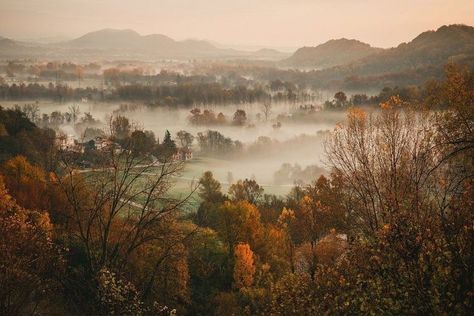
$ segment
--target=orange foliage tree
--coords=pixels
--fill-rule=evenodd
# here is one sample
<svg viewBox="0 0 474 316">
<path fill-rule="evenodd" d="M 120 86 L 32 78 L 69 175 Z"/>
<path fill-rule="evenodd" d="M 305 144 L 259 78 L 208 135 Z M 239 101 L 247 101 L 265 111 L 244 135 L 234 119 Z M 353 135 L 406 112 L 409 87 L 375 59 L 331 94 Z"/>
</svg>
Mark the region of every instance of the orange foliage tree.
<svg viewBox="0 0 474 316">
<path fill-rule="evenodd" d="M 0 178 L 0 300 L 0 314 L 5 315 L 34 314 L 47 295 L 58 285 L 54 280 L 54 276 L 62 265 L 60 250 L 52 243 L 52 226 L 47 213 L 25 209 L 18 205 L 7 192 L 2 178 Z"/>
<path fill-rule="evenodd" d="M 245 243 L 239 243 L 235 248 L 235 256 L 234 275 L 233 273 L 234 281 L 234 288 L 240 289 L 245 287 L 249 287 L 253 284 L 254 276 L 256 269 L 254 262 L 254 255 L 249 245 Z"/>
</svg>

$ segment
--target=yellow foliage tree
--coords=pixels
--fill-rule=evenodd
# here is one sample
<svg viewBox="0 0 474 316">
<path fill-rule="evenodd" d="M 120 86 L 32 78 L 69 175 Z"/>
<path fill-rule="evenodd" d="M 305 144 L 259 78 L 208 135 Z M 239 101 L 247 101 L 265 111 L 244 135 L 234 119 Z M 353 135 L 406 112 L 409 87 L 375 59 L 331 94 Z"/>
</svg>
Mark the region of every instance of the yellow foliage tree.
<svg viewBox="0 0 474 316">
<path fill-rule="evenodd" d="M 231 202 L 227 201 L 220 207 L 220 224 L 217 230 L 219 234 L 228 245 L 229 256 L 232 256 L 234 249 L 238 243 L 249 243 L 254 250 L 258 247 L 262 237 L 263 229 L 260 219 L 260 214 L 257 208 L 252 204 L 246 201 Z"/>
<path fill-rule="evenodd" d="M 46 185 L 45 172 L 39 167 L 30 164 L 24 156 L 17 156 L 4 163 L 3 168 L 5 183 L 10 192 L 21 205 L 27 208 L 43 209 L 47 206 L 43 203 L 45 196 Z"/>
</svg>

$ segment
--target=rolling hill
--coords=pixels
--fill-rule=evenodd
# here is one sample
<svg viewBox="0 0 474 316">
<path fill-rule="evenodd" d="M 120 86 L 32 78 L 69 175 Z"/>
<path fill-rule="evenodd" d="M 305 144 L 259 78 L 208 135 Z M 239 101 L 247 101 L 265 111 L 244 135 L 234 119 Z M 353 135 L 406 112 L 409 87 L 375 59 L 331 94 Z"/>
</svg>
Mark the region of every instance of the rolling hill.
<svg viewBox="0 0 474 316">
<path fill-rule="evenodd" d="M 397 47 L 386 50 L 378 54 L 360 60 L 348 66 L 351 70 L 356 72 L 360 75 L 369 75 L 390 72 L 396 72 L 423 67 L 444 65 L 449 62 L 462 62 L 470 59 L 474 57 L 474 27 L 463 25 L 450 25 L 448 26 L 443 26 L 434 31 L 423 32 L 410 42 L 401 44 Z"/>
<path fill-rule="evenodd" d="M 123 30 L 105 29 L 86 34 L 76 39 L 70 41 L 54 44 L 57 47 L 93 51 L 106 54 L 111 53 L 115 54 L 118 52 L 128 55 L 133 55 L 156 58 L 192 58 L 218 56 L 226 52 L 204 41 L 192 40 L 176 41 L 166 35 L 158 34 L 147 35 L 143 36 L 132 30 Z"/>
<path fill-rule="evenodd" d="M 443 76 L 443 68 L 447 63 L 454 62 L 474 67 L 474 27 L 463 25 L 450 25 L 441 27 L 436 30 L 423 32 L 410 42 L 400 44 L 396 47 L 379 51 L 357 60 L 345 64 L 313 71 L 306 73 L 300 81 L 307 81 L 316 86 L 325 87 L 329 86 L 339 89 L 364 89 L 368 87 L 379 88 L 386 86 L 420 84 L 432 78 L 439 78 Z"/>
<path fill-rule="evenodd" d="M 103 29 L 98 31 L 91 32 L 72 40 L 46 44 L 20 42 L 0 37 L 0 57 L 39 57 L 66 58 L 70 57 L 87 59 L 96 58 L 122 59 L 123 58 L 152 60 L 157 59 L 200 59 L 204 58 L 217 59 L 225 58 L 230 59 L 254 59 L 277 60 L 284 58 L 287 54 L 272 50 L 262 50 L 254 52 L 242 51 L 231 49 L 220 48 L 206 41 L 192 39 L 177 41 L 165 35 L 159 34 L 142 35 L 132 30 Z"/>
<path fill-rule="evenodd" d="M 331 40 L 315 47 L 304 47 L 299 49 L 290 57 L 282 61 L 281 65 L 289 67 L 302 68 L 309 68 L 320 69 L 347 64 L 360 59 L 379 52 L 383 49 L 373 47 L 368 44 L 356 40 L 341 38 L 343 39 Z"/>
</svg>

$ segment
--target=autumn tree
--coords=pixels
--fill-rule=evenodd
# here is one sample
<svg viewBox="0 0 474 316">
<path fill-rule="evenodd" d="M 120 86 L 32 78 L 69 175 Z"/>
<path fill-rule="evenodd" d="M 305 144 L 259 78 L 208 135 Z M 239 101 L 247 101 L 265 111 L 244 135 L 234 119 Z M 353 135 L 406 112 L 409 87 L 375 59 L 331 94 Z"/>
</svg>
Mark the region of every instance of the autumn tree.
<svg viewBox="0 0 474 316">
<path fill-rule="evenodd" d="M 3 175 L 5 185 L 9 191 L 9 194 L 13 196 L 17 203 L 28 209 L 41 209 L 48 210 L 51 218 L 56 223 L 65 223 L 69 209 L 66 197 L 60 187 L 56 177 L 53 173 L 47 173 L 40 166 L 31 164 L 24 156 L 17 156 L 4 163 L 0 168 L 0 170 Z"/>
<path fill-rule="evenodd" d="M 199 197 L 205 201 L 210 202 L 218 202 L 222 201 L 223 197 L 221 190 L 221 185 L 219 181 L 215 179 L 211 171 L 206 171 L 202 176 L 199 181 L 199 187 L 198 191 Z"/>
<path fill-rule="evenodd" d="M 432 154 L 431 149 L 434 144 L 434 130 L 426 113 L 415 113 L 408 108 L 401 108 L 401 99 L 393 98 L 388 102 L 382 105 L 382 111 L 378 114 L 369 114 L 359 109 L 354 109 L 349 112 L 346 125 L 336 128 L 331 141 L 327 143 L 326 148 L 329 161 L 341 177 L 341 181 L 349 186 L 353 204 L 357 206 L 351 214 L 354 222 L 363 230 L 375 232 L 383 225 L 396 219 L 398 214 L 404 210 L 405 205 L 413 205 L 409 212 L 424 216 L 421 206 L 433 197 L 422 190 L 422 186 L 428 189 L 433 177 L 429 178 L 430 171 L 436 164 L 437 157 Z"/>
<path fill-rule="evenodd" d="M 296 241 L 292 236 L 293 230 L 296 226 L 295 224 L 296 220 L 295 213 L 292 209 L 283 208 L 278 219 L 278 225 L 284 234 L 283 236 L 286 250 L 287 257 L 286 259 L 289 263 L 291 272 L 294 273 L 295 271 L 295 259 Z"/>
<path fill-rule="evenodd" d="M 251 202 L 249 203 L 255 204 L 259 201 L 262 195 L 264 190 L 255 180 L 246 179 L 244 180 L 239 180 L 235 183 L 230 186 L 229 190 L 229 194 L 232 196 L 233 200 L 237 201 L 241 200 Z"/>
<path fill-rule="evenodd" d="M 0 137 L 0 160 L 2 163 L 9 159 L 19 155 L 25 156 L 30 162 L 41 166 L 45 171 L 53 171 L 57 166 L 55 139 L 56 138 L 54 130 L 38 128 L 35 124 L 28 119 L 24 113 L 18 110 L 4 109 L 0 107 L 0 121 L 2 137 Z"/>
<path fill-rule="evenodd" d="M 299 315 L 318 315 L 317 302 L 315 299 L 316 294 L 313 288 L 313 284 L 311 278 L 306 274 L 288 274 L 277 282 L 274 286 L 271 293 L 270 302 L 267 307 L 265 314 L 272 315 L 290 315 L 294 314 Z"/>
<path fill-rule="evenodd" d="M 24 156 L 17 156 L 7 161 L 2 167 L 2 171 L 4 175 L 6 185 L 11 193 L 19 203 L 28 208 L 35 208 L 44 209 L 47 205 L 42 201 L 46 202 L 45 196 L 47 184 L 46 181 L 47 180 L 45 172 L 40 167 L 31 165 Z"/>
<path fill-rule="evenodd" d="M 197 211 L 196 217 L 196 221 L 198 225 L 205 227 L 211 227 L 215 229 L 218 227 L 220 219 L 219 218 L 219 210 L 220 205 L 225 199 L 225 197 L 221 191 L 221 185 L 219 181 L 215 179 L 211 171 L 206 171 L 202 176 L 199 181 L 198 194 L 202 201 Z"/>
<path fill-rule="evenodd" d="M 52 242 L 53 227 L 46 212 L 25 209 L 17 204 L 8 193 L 0 176 L 0 285 L 0 314 L 7 315 L 34 314 L 37 310 L 47 312 L 47 307 L 52 303 L 43 301 L 51 294 L 61 286 L 56 280 L 62 268 L 61 250 Z"/>
<path fill-rule="evenodd" d="M 256 269 L 254 262 L 254 255 L 248 244 L 244 243 L 239 243 L 235 248 L 234 253 L 235 255 L 234 272 L 233 276 L 234 280 L 234 288 L 239 289 L 252 286 Z"/>
<path fill-rule="evenodd" d="M 140 285 L 137 289 L 139 299 L 147 298 L 143 303 L 153 304 L 153 301 L 159 299 L 159 303 L 166 306 L 171 306 L 179 312 L 183 314 L 190 302 L 190 279 L 188 263 L 188 255 L 186 247 L 180 240 L 178 223 L 174 223 L 176 229 L 170 230 L 170 237 L 172 243 L 177 243 L 166 252 L 162 247 L 166 244 L 162 242 L 151 242 L 138 248 L 136 252 L 132 255 L 130 262 L 130 270 L 136 283 Z M 157 266 L 155 262 L 156 258 L 162 258 L 162 262 Z M 149 279 L 149 275 L 155 275 L 154 279 Z"/>
<path fill-rule="evenodd" d="M 228 257 L 228 252 L 218 235 L 214 230 L 207 228 L 201 228 L 190 238 L 188 249 L 189 253 L 188 257 L 190 278 L 192 303 L 188 308 L 188 312 L 192 314 L 211 315 L 215 309 L 213 301 L 216 292 L 231 290 L 232 274 L 232 269 L 227 265 Z"/>
<path fill-rule="evenodd" d="M 131 125 L 129 121 L 125 116 L 118 115 L 114 117 L 111 117 L 110 126 L 110 131 L 112 136 L 119 140 L 121 140 L 125 139 L 130 135 L 131 131 Z"/>
<path fill-rule="evenodd" d="M 252 249 L 258 248 L 262 232 L 262 226 L 260 220 L 260 215 L 257 208 L 253 205 L 246 201 L 240 200 L 242 201 L 232 202 L 226 201 L 220 208 L 220 223 L 217 231 L 228 247 L 229 257 L 232 257 L 235 246 L 239 243 L 247 243 L 251 245 Z"/>
<path fill-rule="evenodd" d="M 25 115 L 31 122 L 36 123 L 38 122 L 40 117 L 39 112 L 39 108 L 37 104 L 25 104 L 20 107 L 18 107 L 18 111 L 19 110 L 25 114 Z"/>
<path fill-rule="evenodd" d="M 437 131 L 440 136 L 438 140 L 439 144 L 445 151 L 445 157 L 442 162 L 445 162 L 451 158 L 461 155 L 473 157 L 474 147 L 474 73 L 473 71 L 454 64 L 448 64 L 445 68 L 446 80 L 437 83 L 436 90 L 430 95 L 425 100 L 427 106 L 433 106 L 448 109 L 436 115 L 436 123 Z"/>
</svg>

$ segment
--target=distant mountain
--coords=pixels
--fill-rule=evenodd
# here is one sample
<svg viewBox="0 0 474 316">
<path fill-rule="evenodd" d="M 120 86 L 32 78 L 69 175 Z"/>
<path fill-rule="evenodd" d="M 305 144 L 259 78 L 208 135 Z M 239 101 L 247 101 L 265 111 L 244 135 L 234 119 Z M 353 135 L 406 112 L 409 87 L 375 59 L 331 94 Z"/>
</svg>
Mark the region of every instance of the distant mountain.
<svg viewBox="0 0 474 316">
<path fill-rule="evenodd" d="M 0 38 L 0 57 L 6 57 L 10 58 L 21 57 L 69 58 L 89 60 L 98 58 L 147 60 L 162 59 L 237 59 L 280 60 L 289 55 L 275 50 L 265 49 L 255 52 L 251 52 L 219 47 L 207 41 L 192 39 L 177 41 L 165 35 L 160 34 L 142 35 L 132 30 L 103 29 L 98 31 L 91 32 L 72 40 L 51 43 L 23 42 L 9 40 Z"/>
<path fill-rule="evenodd" d="M 0 37 L 0 58 L 27 58 L 41 56 L 51 56 L 51 49 L 47 49 L 42 45 L 37 43 L 33 43 L 13 40 L 5 37 Z"/>
<path fill-rule="evenodd" d="M 9 47 L 13 47 L 17 46 L 16 42 L 10 39 L 2 37 L 0 37 L 0 47 L 3 48 Z"/>
<path fill-rule="evenodd" d="M 88 33 L 78 38 L 69 41 L 57 43 L 56 46 L 86 49 L 120 49 L 134 47 L 141 43 L 142 37 L 138 33 L 132 30 L 124 30 L 104 29 L 97 31 Z"/>
<path fill-rule="evenodd" d="M 20 43 L 10 39 L 4 37 L 0 37 L 0 54 L 3 55 L 12 55 L 17 53 L 15 52 L 23 52 L 26 48 L 26 46 L 25 46 Z"/>
<path fill-rule="evenodd" d="M 431 78 L 440 78 L 443 74 L 443 66 L 450 62 L 454 62 L 474 67 L 474 27 L 463 25 L 450 25 L 441 27 L 435 31 L 423 32 L 410 42 L 401 44 L 394 48 L 383 50 L 358 60 L 342 65 L 315 71 L 309 74 L 311 82 L 343 89 L 364 89 L 370 86 L 378 89 L 385 86 L 420 84 Z"/>
<path fill-rule="evenodd" d="M 376 55 L 361 60 L 350 66 L 351 72 L 355 71 L 362 75 L 368 75 L 389 72 L 395 72 L 422 67 L 443 65 L 451 61 L 461 62 L 470 59 L 474 57 L 474 27 L 463 25 L 450 25 L 448 26 L 443 26 L 434 31 L 423 32 L 410 42 L 400 44 L 398 47 L 386 50 Z"/>
<path fill-rule="evenodd" d="M 284 66 L 299 68 L 309 68 L 320 69 L 347 64 L 381 51 L 383 49 L 372 47 L 368 44 L 356 40 L 341 38 L 343 39 L 331 40 L 315 47 L 304 47 L 297 50 L 292 56 L 280 63 Z"/>
<path fill-rule="evenodd" d="M 69 41 L 55 44 L 55 46 L 65 48 L 93 51 L 97 53 L 110 54 L 114 54 L 121 53 L 128 56 L 132 55 L 141 56 L 152 58 L 188 58 L 215 57 L 230 52 L 217 48 L 208 42 L 196 40 L 191 40 L 177 41 L 165 35 L 159 34 L 154 34 L 143 36 L 132 30 L 123 30 L 105 29 L 86 34 L 76 39 Z"/>
</svg>

